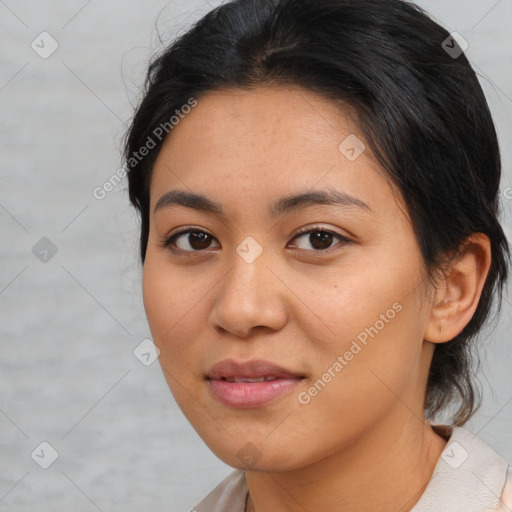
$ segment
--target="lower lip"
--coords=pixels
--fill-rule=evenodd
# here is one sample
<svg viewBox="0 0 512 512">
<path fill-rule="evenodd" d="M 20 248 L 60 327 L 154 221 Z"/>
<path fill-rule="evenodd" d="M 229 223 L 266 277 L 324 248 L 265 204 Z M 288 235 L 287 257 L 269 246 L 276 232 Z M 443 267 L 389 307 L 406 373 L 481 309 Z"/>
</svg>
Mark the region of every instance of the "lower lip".
<svg viewBox="0 0 512 512">
<path fill-rule="evenodd" d="M 251 382 L 229 382 L 224 380 L 212 379 L 209 380 L 209 385 L 213 394 L 219 401 L 228 406 L 236 408 L 251 408 L 264 406 L 275 399 L 289 392 L 293 389 L 301 382 L 301 378 L 279 378 L 271 381 Z"/>
</svg>

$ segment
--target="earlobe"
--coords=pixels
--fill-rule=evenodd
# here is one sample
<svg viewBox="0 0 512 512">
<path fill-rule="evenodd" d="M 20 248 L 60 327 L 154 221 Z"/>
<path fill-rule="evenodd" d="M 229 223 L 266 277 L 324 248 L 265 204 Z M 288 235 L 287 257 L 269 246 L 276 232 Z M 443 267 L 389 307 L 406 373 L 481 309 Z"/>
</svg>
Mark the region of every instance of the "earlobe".
<svg viewBox="0 0 512 512">
<path fill-rule="evenodd" d="M 470 321 L 476 311 L 479 301 L 491 264 L 491 250 L 489 238 L 481 233 L 474 233 L 464 240 L 459 250 L 449 263 L 449 271 L 445 273 L 442 282 L 435 290 L 430 320 L 427 326 L 424 336 L 425 340 L 434 343 L 441 343 L 449 341 L 458 335 Z"/>
</svg>

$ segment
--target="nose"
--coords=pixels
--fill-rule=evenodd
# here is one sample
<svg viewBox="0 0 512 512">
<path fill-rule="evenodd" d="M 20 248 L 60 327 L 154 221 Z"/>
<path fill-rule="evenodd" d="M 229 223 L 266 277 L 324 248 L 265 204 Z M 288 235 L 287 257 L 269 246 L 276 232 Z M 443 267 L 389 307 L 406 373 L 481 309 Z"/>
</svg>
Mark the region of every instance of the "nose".
<svg viewBox="0 0 512 512">
<path fill-rule="evenodd" d="M 264 328 L 277 331 L 283 328 L 287 321 L 288 315 L 286 288 L 277 276 L 269 254 L 264 251 L 255 261 L 248 262 L 236 253 L 233 254 L 231 269 L 227 273 L 216 289 L 217 293 L 209 318 L 210 323 L 216 330 L 220 329 L 241 338 L 248 338 L 256 328 Z"/>
</svg>

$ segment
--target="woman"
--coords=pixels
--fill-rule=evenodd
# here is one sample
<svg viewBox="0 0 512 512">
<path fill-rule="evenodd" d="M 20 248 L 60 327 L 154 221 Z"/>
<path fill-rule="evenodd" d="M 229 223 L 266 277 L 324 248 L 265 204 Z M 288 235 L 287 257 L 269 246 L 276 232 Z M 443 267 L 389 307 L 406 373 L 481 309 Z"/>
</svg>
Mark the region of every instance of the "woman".
<svg viewBox="0 0 512 512">
<path fill-rule="evenodd" d="M 141 215 L 140 253 L 143 264 L 143 290 L 146 313 L 165 377 L 181 410 L 212 451 L 236 470 L 194 509 L 200 512 L 351 511 L 458 511 L 509 510 L 512 505 L 512 475 L 506 461 L 462 427 L 478 407 L 471 363 L 471 350 L 496 298 L 500 300 L 508 269 L 508 245 L 497 217 L 500 161 L 495 129 L 482 91 L 457 39 L 411 4 L 397 0 L 237 0 L 214 9 L 154 61 L 149 70 L 145 94 L 128 133 L 125 154 L 128 167 L 130 199 Z M 436 424 L 434 418 L 452 406 L 452 424 Z"/>
</svg>

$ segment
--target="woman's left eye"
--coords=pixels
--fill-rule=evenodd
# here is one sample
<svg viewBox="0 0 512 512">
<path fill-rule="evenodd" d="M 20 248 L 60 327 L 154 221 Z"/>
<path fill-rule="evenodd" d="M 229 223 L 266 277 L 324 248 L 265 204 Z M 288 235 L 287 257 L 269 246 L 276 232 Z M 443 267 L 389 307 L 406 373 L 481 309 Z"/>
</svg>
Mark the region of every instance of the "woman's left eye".
<svg viewBox="0 0 512 512">
<path fill-rule="evenodd" d="M 350 240 L 343 236 L 327 230 L 316 228 L 304 232 L 296 236 L 293 240 L 304 239 L 304 242 L 298 245 L 300 249 L 317 251 L 324 251 L 332 248 L 332 244 L 337 238 L 341 243 L 343 245 L 350 242 Z M 314 249 L 311 249 L 306 245 L 310 245 Z"/>
</svg>

